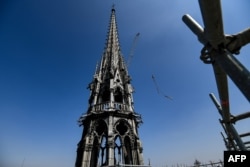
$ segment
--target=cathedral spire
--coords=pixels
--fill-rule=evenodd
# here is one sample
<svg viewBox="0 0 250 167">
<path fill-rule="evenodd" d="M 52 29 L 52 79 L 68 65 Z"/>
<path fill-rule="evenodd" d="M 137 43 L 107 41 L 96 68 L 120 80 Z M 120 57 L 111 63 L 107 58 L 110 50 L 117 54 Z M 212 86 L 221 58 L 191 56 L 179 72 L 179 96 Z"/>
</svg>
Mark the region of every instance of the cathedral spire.
<svg viewBox="0 0 250 167">
<path fill-rule="evenodd" d="M 112 7 L 110 19 L 109 27 L 106 40 L 105 49 L 102 57 L 102 61 L 100 65 L 100 71 L 106 73 L 102 76 L 107 78 L 107 74 L 112 75 L 114 75 L 114 72 L 119 68 L 123 70 L 127 71 L 126 66 L 124 62 L 119 41 L 117 24 L 116 21 L 116 17 L 114 5 Z"/>
<path fill-rule="evenodd" d="M 82 138 L 78 145 L 76 162 L 75 167 L 82 167 L 111 166 L 122 164 L 126 164 L 143 165 L 142 146 L 138 133 L 139 124 L 142 123 L 141 116 L 134 111 L 133 92 L 133 88 L 130 82 L 130 78 L 122 55 L 119 42 L 115 11 L 114 5 L 111 10 L 111 14 L 105 47 L 101 60 L 95 71 L 93 79 L 89 85 L 90 92 L 89 103 L 87 112 L 80 117 L 79 122 L 80 125 L 84 126 Z"/>
<path fill-rule="evenodd" d="M 102 56 L 101 61 L 97 68 L 95 72 L 94 79 L 90 84 L 89 87 L 92 92 L 89 100 L 90 106 L 89 110 L 93 112 L 93 109 L 97 104 L 109 102 L 109 109 L 114 108 L 117 104 L 116 102 L 120 103 L 126 110 L 132 112 L 133 110 L 133 100 L 132 98 L 133 88 L 130 83 L 130 77 L 128 74 L 127 68 L 125 63 L 121 52 L 118 34 L 114 4 L 111 11 L 111 12 L 108 32 L 104 51 Z"/>
</svg>

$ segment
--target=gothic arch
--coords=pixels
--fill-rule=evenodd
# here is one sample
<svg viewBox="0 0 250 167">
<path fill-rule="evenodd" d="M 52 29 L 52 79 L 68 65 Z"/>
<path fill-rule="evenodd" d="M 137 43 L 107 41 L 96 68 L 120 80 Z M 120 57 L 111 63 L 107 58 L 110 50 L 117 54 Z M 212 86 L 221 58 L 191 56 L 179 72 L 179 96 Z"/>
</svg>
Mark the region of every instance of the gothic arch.
<svg viewBox="0 0 250 167">
<path fill-rule="evenodd" d="M 91 165 L 89 166 L 91 167 L 95 167 L 99 165 L 103 166 L 104 165 L 107 163 L 107 126 L 106 122 L 102 119 L 99 119 L 95 121 L 93 125 L 93 139 L 94 137 L 92 153 L 91 157 L 97 157 L 94 159 L 91 158 Z M 92 165 L 93 163 L 93 166 L 91 166 Z"/>
<path fill-rule="evenodd" d="M 123 97 L 122 88 L 118 86 L 115 88 L 114 94 L 114 98 L 115 102 L 122 103 L 123 103 Z"/>
<path fill-rule="evenodd" d="M 94 126 L 95 128 L 94 127 L 96 135 L 100 137 L 101 136 L 105 134 L 107 134 L 107 125 L 105 121 L 101 119 L 100 119 L 96 121 Z"/>
<path fill-rule="evenodd" d="M 125 134 L 130 133 L 132 132 L 132 128 L 129 123 L 125 120 L 123 119 L 121 119 L 117 121 L 114 126 L 115 129 L 114 129 L 116 133 L 120 135 L 120 136 L 124 136 Z"/>
<path fill-rule="evenodd" d="M 122 162 L 122 157 L 123 153 L 122 148 L 122 140 L 120 136 L 118 135 L 115 137 L 114 144 L 115 142 L 114 151 L 115 164 L 121 164 Z"/>
<path fill-rule="evenodd" d="M 103 89 L 102 94 L 101 92 L 101 96 L 99 100 L 101 100 L 98 102 L 106 102 L 110 100 L 110 90 L 106 85 Z"/>
<path fill-rule="evenodd" d="M 106 148 L 107 144 L 107 137 L 106 135 L 102 135 L 104 136 L 100 137 L 100 146 L 99 153 L 98 162 L 100 166 L 106 165 L 107 163 L 107 146 Z"/>
</svg>

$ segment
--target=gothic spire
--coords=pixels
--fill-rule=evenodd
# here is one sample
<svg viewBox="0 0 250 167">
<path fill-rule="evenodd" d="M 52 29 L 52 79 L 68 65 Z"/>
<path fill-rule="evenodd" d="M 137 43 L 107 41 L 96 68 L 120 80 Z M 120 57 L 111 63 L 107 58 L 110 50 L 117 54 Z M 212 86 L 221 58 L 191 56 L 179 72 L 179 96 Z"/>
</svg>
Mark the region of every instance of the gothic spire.
<svg viewBox="0 0 250 167">
<path fill-rule="evenodd" d="M 110 110 L 114 109 L 114 105 L 118 104 L 124 106 L 124 110 L 126 107 L 126 112 L 133 112 L 133 88 L 130 82 L 130 77 L 128 74 L 127 68 L 123 59 L 122 53 L 121 52 L 118 34 L 118 31 L 114 6 L 113 6 L 111 10 L 111 14 L 105 47 L 101 60 L 101 61 L 97 67 L 94 75 L 94 79 L 92 81 L 89 85 L 91 92 L 89 103 L 89 111 L 93 111 L 99 104 L 108 103 Z"/>
<path fill-rule="evenodd" d="M 84 126 L 82 137 L 78 145 L 75 167 L 82 167 L 111 166 L 115 166 L 120 164 L 143 165 L 142 146 L 138 132 L 138 127 L 142 120 L 140 115 L 134 111 L 133 92 L 133 88 L 130 82 L 130 79 L 120 50 L 120 46 L 118 36 L 114 6 L 112 6 L 109 27 L 104 52 L 100 63 L 97 67 L 92 81 L 89 85 L 90 93 L 88 111 L 79 118 L 79 125 Z"/>
<path fill-rule="evenodd" d="M 111 77 L 106 75 L 108 74 L 111 75 L 114 75 L 115 71 L 119 68 L 126 71 L 126 69 L 125 65 L 121 51 L 118 34 L 118 30 L 116 21 L 116 17 L 114 5 L 112 7 L 110 19 L 109 27 L 104 51 L 99 69 L 103 76 L 104 77 Z"/>
</svg>

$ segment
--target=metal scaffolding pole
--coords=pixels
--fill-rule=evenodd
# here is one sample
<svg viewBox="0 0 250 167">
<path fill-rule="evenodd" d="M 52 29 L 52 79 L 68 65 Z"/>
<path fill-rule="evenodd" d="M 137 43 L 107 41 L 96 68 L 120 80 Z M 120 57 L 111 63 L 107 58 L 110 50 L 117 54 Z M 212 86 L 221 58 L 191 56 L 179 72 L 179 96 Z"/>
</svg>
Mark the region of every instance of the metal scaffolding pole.
<svg viewBox="0 0 250 167">
<path fill-rule="evenodd" d="M 224 33 L 223 27 L 223 23 L 221 5 L 220 0 L 199 0 L 199 3 L 204 25 L 203 29 L 191 16 L 187 14 L 182 17 L 182 19 L 192 32 L 197 36 L 199 41 L 204 45 L 203 49 L 201 50 L 201 54 L 200 58 L 204 63 L 208 64 L 212 64 L 220 100 L 220 104 L 216 99 L 214 95 L 210 94 L 211 98 L 219 112 L 222 118 L 221 123 L 228 137 L 228 144 L 233 146 L 235 141 L 237 145 L 234 149 L 241 150 L 247 150 L 245 144 L 236 130 L 233 125 L 236 121 L 246 118 L 250 117 L 250 113 L 246 113 L 233 117 L 230 112 L 227 75 L 228 75 L 250 103 L 250 72 L 232 55 L 237 53 L 239 53 L 239 49 L 244 45 L 250 42 L 250 28 L 234 36 L 227 37 Z"/>
</svg>

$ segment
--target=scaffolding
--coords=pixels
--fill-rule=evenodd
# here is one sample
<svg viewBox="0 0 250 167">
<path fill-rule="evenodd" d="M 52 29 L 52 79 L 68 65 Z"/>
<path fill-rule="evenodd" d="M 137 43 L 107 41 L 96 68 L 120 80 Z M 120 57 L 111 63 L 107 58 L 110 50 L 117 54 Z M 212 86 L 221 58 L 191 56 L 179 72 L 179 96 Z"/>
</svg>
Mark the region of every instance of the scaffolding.
<svg viewBox="0 0 250 167">
<path fill-rule="evenodd" d="M 246 112 L 238 115 L 234 115 L 230 113 L 228 86 L 227 76 L 229 76 L 236 86 L 240 89 L 241 93 L 245 96 L 248 101 L 250 101 L 250 73 L 234 56 L 234 54 L 239 54 L 240 48 L 250 42 L 250 29 L 245 30 L 235 35 L 225 35 L 223 28 L 223 21 L 222 17 L 221 4 L 220 0 L 199 0 L 199 4 L 203 20 L 204 25 L 204 29 L 188 14 L 183 16 L 182 19 L 184 22 L 190 29 L 198 38 L 199 42 L 201 42 L 204 46 L 201 52 L 200 59 L 206 64 L 211 64 L 213 67 L 216 83 L 220 100 L 220 102 L 216 99 L 215 95 L 211 93 L 210 96 L 218 111 L 221 116 L 220 122 L 224 130 L 221 134 L 225 143 L 227 150 L 246 151 L 250 151 L 250 141 L 247 140 L 247 137 L 250 137 L 250 132 L 239 134 L 234 125 L 239 121 L 250 118 L 250 112 Z M 224 132 L 227 135 L 225 137 Z"/>
</svg>

